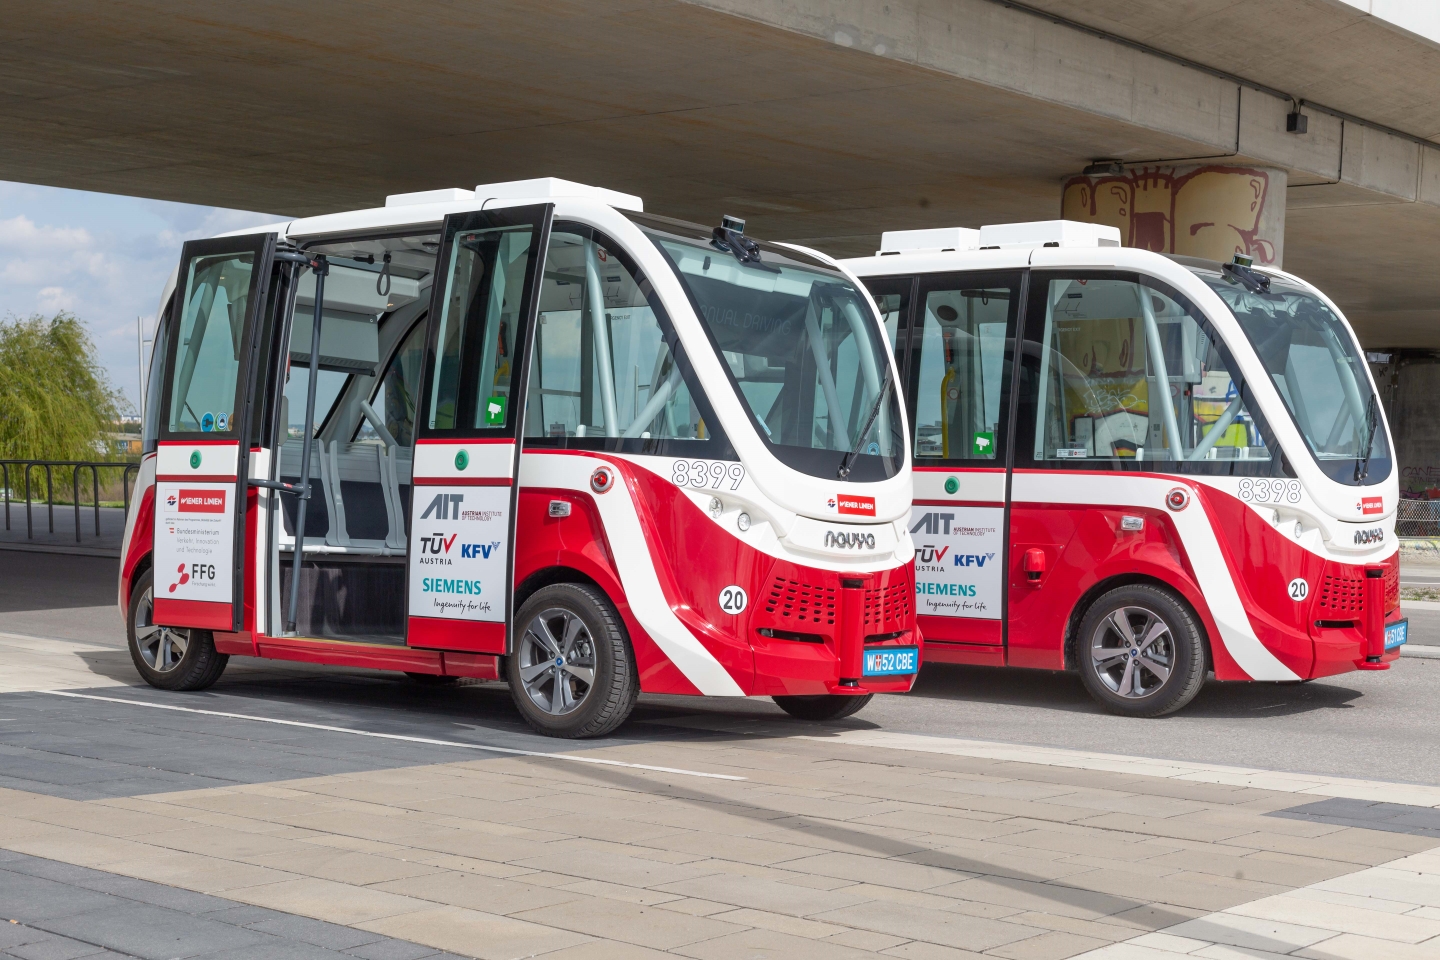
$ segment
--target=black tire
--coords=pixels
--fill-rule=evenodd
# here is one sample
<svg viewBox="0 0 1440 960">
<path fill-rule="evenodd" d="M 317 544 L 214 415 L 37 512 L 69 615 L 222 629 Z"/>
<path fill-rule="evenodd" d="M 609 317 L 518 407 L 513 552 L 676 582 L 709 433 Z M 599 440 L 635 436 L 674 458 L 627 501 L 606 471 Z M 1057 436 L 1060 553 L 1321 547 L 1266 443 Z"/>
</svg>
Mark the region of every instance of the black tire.
<svg viewBox="0 0 1440 960">
<path fill-rule="evenodd" d="M 1076 639 L 1075 661 L 1086 689 L 1096 701 L 1113 714 L 1138 717 L 1158 717 L 1181 709 L 1195 697 L 1206 679 L 1207 661 L 1204 630 L 1192 610 L 1172 591 L 1145 583 L 1112 589 L 1094 601 L 1082 619 Z"/>
<path fill-rule="evenodd" d="M 775 696 L 771 699 L 783 710 L 798 719 L 810 721 L 833 721 L 848 717 L 858 712 L 873 698 L 874 694 L 858 695 Z"/>
<path fill-rule="evenodd" d="M 515 616 L 514 650 L 505 660 L 512 698 L 523 717 L 539 734 L 564 738 L 598 737 L 612 732 L 628 718 L 639 695 L 638 671 L 622 620 L 604 593 L 590 585 L 563 583 L 543 587 L 530 597 Z M 540 656 L 554 640 L 559 646 L 549 655 L 566 659 L 564 668 Z M 563 637 L 553 637 L 554 629 L 562 629 Z"/>
<path fill-rule="evenodd" d="M 414 683 L 424 686 L 450 686 L 456 684 L 460 678 L 455 676 L 409 672 L 405 672 L 405 676 Z"/>
<path fill-rule="evenodd" d="M 127 644 L 132 660 L 143 679 L 152 686 L 162 689 L 178 691 L 194 691 L 204 689 L 214 684 L 225 670 L 229 657 L 216 651 L 211 631 L 156 626 L 153 622 L 153 573 L 147 570 L 133 583 L 127 618 Z M 183 644 L 181 655 L 175 657 L 175 648 Z"/>
</svg>

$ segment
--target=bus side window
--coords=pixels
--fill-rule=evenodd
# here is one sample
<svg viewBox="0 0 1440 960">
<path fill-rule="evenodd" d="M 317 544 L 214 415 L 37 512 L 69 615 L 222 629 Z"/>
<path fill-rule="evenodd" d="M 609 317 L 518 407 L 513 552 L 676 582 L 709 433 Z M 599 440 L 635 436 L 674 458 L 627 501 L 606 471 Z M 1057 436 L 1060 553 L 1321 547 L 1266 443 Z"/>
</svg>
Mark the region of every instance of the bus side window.
<svg viewBox="0 0 1440 960">
<path fill-rule="evenodd" d="M 147 454 L 155 451 L 158 445 L 159 424 L 165 381 L 164 369 L 170 316 L 174 303 L 173 298 L 159 316 L 152 343 L 152 350 L 145 387 L 142 431 L 142 452 Z"/>
<path fill-rule="evenodd" d="M 647 295 L 648 287 L 617 257 L 610 239 L 558 223 L 552 230 L 542 285 L 528 393 L 527 438 L 708 439 L 709 430 L 671 349 L 677 339 L 663 328 Z"/>
<path fill-rule="evenodd" d="M 1199 312 L 1183 300 L 1147 282 L 1105 277 L 1047 278 L 1036 283 L 1031 297 L 1039 339 L 1038 394 L 1033 455 L 1037 464 L 1153 462 L 1170 463 L 1208 461 L 1268 461 L 1272 456 L 1245 401 L 1246 392 L 1221 342 Z"/>
<path fill-rule="evenodd" d="M 995 462 L 1003 447 L 1012 359 L 1011 346 L 1019 296 L 1018 278 L 974 275 L 927 281 L 921 290 L 917 329 L 912 335 L 911 396 L 913 407 L 914 455 L 918 461 L 929 459 Z"/>
<path fill-rule="evenodd" d="M 403 448 L 413 446 L 416 403 L 420 388 L 424 350 L 425 324 L 423 319 L 414 324 L 392 357 L 370 401 L 396 443 Z M 362 418 L 355 440 L 377 440 L 381 438 L 368 420 Z"/>
<path fill-rule="evenodd" d="M 240 365 L 239 349 L 247 312 L 254 256 L 248 253 L 237 255 L 200 256 L 190 260 L 188 276 L 182 277 L 184 294 L 176 294 L 180 319 L 179 342 L 172 373 L 168 431 L 173 432 L 230 433 L 236 420 L 232 411 Z"/>
</svg>

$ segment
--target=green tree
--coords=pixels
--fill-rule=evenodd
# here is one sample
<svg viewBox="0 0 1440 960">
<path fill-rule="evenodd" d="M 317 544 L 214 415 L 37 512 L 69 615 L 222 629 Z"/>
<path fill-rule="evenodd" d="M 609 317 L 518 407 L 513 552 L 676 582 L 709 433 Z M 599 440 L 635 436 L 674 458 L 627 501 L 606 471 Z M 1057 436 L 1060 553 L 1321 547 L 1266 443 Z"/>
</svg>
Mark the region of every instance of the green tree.
<svg viewBox="0 0 1440 960">
<path fill-rule="evenodd" d="M 81 322 L 73 315 L 62 311 L 51 317 L 38 316 L 0 318 L 0 459 L 100 460 L 112 458 L 105 435 L 114 429 L 125 399 L 113 388 L 97 360 L 94 345 Z M 57 491 L 62 486 L 57 474 Z"/>
</svg>

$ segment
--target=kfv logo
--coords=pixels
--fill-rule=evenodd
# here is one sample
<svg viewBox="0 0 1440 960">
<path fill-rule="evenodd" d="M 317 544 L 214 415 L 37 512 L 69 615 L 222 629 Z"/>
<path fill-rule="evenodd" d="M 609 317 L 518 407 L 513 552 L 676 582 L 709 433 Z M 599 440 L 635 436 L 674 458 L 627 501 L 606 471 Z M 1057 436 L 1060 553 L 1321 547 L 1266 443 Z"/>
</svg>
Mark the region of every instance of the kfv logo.
<svg viewBox="0 0 1440 960">
<path fill-rule="evenodd" d="M 462 558 L 473 559 L 480 558 L 485 559 L 489 559 L 492 553 L 500 548 L 500 542 L 497 541 L 486 544 L 462 544 Z"/>
<path fill-rule="evenodd" d="M 422 515 L 421 520 L 429 519 L 433 517 L 438 520 L 458 519 L 460 514 L 460 506 L 464 498 L 463 494 L 442 494 L 436 495 L 427 507 Z"/>
<path fill-rule="evenodd" d="M 943 534 L 947 536 L 950 532 L 950 526 L 956 514 L 951 513 L 939 513 L 931 512 L 923 515 L 920 521 L 909 529 L 912 534 L 922 532 L 929 535 Z"/>
</svg>

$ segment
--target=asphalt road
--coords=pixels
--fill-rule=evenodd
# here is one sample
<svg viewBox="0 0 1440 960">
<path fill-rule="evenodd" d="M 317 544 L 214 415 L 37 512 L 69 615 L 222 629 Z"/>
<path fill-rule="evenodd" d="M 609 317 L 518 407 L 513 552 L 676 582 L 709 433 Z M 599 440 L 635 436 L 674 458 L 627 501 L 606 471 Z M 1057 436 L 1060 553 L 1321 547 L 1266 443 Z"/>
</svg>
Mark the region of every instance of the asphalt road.
<svg viewBox="0 0 1440 960">
<path fill-rule="evenodd" d="M 1209 684 L 1184 712 L 1161 720 L 1139 721 L 1111 716 L 1098 709 L 1073 676 L 1045 672 L 931 665 L 910 695 L 879 697 L 840 728 L 876 729 L 1103 751 L 1111 753 L 1440 785 L 1440 660 L 1401 658 L 1389 672 L 1348 674 L 1304 684 Z M 508 736 L 526 734 L 503 686 L 490 683 L 436 691 L 397 681 L 394 675 L 238 661 L 207 697 L 250 702 L 249 711 L 284 709 L 286 715 L 357 724 L 403 721 L 408 729 L 446 735 L 460 727 Z M 123 624 L 113 605 L 115 561 L 0 551 L 0 632 L 123 646 Z M 620 737 L 663 737 L 666 727 L 704 728 L 709 722 L 735 730 L 735 720 L 754 720 L 756 736 L 773 736 L 784 715 L 767 700 L 728 701 L 646 696 Z M 1416 642 L 1440 644 L 1440 610 L 1411 610 Z M 129 665 L 116 658 L 116 677 L 131 682 Z"/>
</svg>

